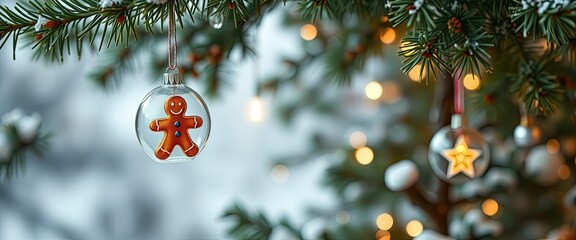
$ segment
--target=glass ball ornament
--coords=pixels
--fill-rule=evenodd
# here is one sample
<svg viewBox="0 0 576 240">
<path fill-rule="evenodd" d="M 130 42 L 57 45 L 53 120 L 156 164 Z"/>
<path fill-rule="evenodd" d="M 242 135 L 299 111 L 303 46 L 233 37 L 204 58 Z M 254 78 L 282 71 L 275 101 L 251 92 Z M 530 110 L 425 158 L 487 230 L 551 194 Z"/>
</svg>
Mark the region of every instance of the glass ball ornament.
<svg viewBox="0 0 576 240">
<path fill-rule="evenodd" d="M 475 178 L 484 174 L 490 162 L 490 154 L 488 145 L 481 134 L 477 130 L 465 126 L 465 120 L 463 116 L 456 114 L 452 116 L 451 126 L 446 126 L 439 130 L 433 137 L 430 143 L 428 156 L 430 165 L 434 173 L 442 179 L 449 183 L 457 184 L 462 183 Z"/>
<path fill-rule="evenodd" d="M 146 153 L 155 161 L 164 163 L 181 162 L 186 162 L 194 159 L 197 155 L 204 147 L 210 135 L 211 123 L 210 115 L 207 106 L 201 96 L 192 89 L 184 85 L 181 73 L 164 73 L 164 84 L 152 90 L 142 101 L 139 107 L 136 117 L 136 131 L 140 144 Z"/>
<path fill-rule="evenodd" d="M 522 117 L 521 123 L 516 127 L 513 134 L 515 145 L 520 148 L 526 148 L 534 146 L 540 142 L 542 138 L 542 131 L 540 127 L 536 124 L 533 117 L 529 116 L 524 116 L 526 117 Z"/>
</svg>

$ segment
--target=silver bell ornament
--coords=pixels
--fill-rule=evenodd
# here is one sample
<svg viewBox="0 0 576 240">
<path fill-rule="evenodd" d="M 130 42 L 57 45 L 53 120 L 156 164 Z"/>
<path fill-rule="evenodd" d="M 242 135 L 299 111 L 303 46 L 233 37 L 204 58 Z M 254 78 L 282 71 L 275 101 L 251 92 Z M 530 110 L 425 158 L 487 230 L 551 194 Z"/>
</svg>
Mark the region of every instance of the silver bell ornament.
<svg viewBox="0 0 576 240">
<path fill-rule="evenodd" d="M 520 124 L 515 128 L 514 133 L 514 141 L 516 146 L 520 148 L 525 148 L 532 147 L 541 142 L 542 136 L 542 132 L 541 128 L 537 125 L 533 116 L 529 116 L 526 111 L 523 105 L 520 103 L 521 120 Z"/>
<path fill-rule="evenodd" d="M 210 115 L 207 107 L 201 96 L 196 92 L 183 84 L 183 79 L 181 73 L 164 73 L 164 84 L 154 89 L 143 99 L 138 110 L 136 118 L 136 130 L 139 141 L 145 152 L 154 160 L 158 162 L 184 162 L 192 160 L 204 147 L 208 139 L 210 133 L 211 123 Z"/>
<path fill-rule="evenodd" d="M 459 184 L 483 175 L 489 165 L 490 159 L 490 154 L 488 145 L 481 134 L 477 130 L 467 127 L 465 123 L 465 117 L 460 114 L 453 114 L 450 126 L 446 126 L 439 130 L 433 137 L 430 143 L 428 158 L 434 173 L 442 179 L 449 183 Z"/>
</svg>

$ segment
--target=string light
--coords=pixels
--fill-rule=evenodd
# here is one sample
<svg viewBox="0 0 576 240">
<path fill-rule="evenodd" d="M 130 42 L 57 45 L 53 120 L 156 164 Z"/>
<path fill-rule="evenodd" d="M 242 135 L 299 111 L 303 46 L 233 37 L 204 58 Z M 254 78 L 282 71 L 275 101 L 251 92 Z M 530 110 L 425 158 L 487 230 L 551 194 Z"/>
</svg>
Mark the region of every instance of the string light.
<svg viewBox="0 0 576 240">
<path fill-rule="evenodd" d="M 367 143 L 367 139 L 366 135 L 362 132 L 358 131 L 356 131 L 351 134 L 350 133 L 349 142 L 350 144 L 353 148 L 358 149 L 364 147 Z"/>
<path fill-rule="evenodd" d="M 382 213 L 384 214 L 381 214 L 377 217 L 376 222 L 377 227 L 382 230 L 390 230 L 393 225 L 393 219 L 391 215 L 387 213 Z"/>
<path fill-rule="evenodd" d="M 373 161 L 374 155 L 374 154 L 371 148 L 367 147 L 364 147 L 360 148 L 355 151 L 355 155 L 356 159 L 359 163 L 363 165 L 367 165 L 371 163 Z"/>
<path fill-rule="evenodd" d="M 493 216 L 498 212 L 499 208 L 497 201 L 491 198 L 487 198 L 489 199 L 484 200 L 482 204 L 482 210 L 486 216 Z"/>
<path fill-rule="evenodd" d="M 394 30 L 391 28 L 387 27 L 383 29 L 380 32 L 379 36 L 382 43 L 386 44 L 390 44 L 394 42 L 396 38 L 396 34 Z"/>
<path fill-rule="evenodd" d="M 416 237 L 421 234 L 423 230 L 423 226 L 421 222 L 417 220 L 413 220 L 409 222 L 408 223 L 406 226 L 406 231 L 408 235 L 412 237 Z"/>
<path fill-rule="evenodd" d="M 464 86 L 467 90 L 474 91 L 479 89 L 480 87 L 480 79 L 477 75 L 473 74 L 468 74 L 464 76 L 463 82 Z"/>
<path fill-rule="evenodd" d="M 247 116 L 249 120 L 256 123 L 261 122 L 264 118 L 264 106 L 263 102 L 261 98 L 257 96 L 250 98 L 247 108 Z"/>
<path fill-rule="evenodd" d="M 375 81 L 372 81 L 368 83 L 365 88 L 365 94 L 368 99 L 373 100 L 377 100 L 382 96 L 383 90 L 382 86 L 379 82 Z"/>
<path fill-rule="evenodd" d="M 302 26 L 300 30 L 300 34 L 303 39 L 307 41 L 310 41 L 316 38 L 317 34 L 317 30 L 315 26 L 311 24 L 306 24 Z"/>
<path fill-rule="evenodd" d="M 420 64 L 416 64 L 413 69 L 409 71 L 408 75 L 411 80 L 417 82 L 418 82 L 421 80 L 420 76 L 421 66 Z M 422 78 L 426 78 L 425 77 L 427 73 L 425 68 L 422 73 Z"/>
</svg>

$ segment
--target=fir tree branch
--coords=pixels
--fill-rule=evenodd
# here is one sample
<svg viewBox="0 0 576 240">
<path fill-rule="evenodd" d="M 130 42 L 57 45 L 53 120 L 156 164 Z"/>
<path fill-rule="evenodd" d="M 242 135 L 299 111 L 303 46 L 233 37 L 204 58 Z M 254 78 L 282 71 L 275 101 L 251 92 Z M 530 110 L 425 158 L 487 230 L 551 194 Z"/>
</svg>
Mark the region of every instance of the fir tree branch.
<svg viewBox="0 0 576 240">
<path fill-rule="evenodd" d="M 26 36 L 29 44 L 33 49 L 37 49 L 36 57 L 44 55 L 53 60 L 63 60 L 65 55 L 71 55 L 72 45 L 76 46 L 76 55 L 81 56 L 84 43 L 91 47 L 96 46 L 99 51 L 105 46 L 128 44 L 131 39 L 137 40 L 137 27 L 143 24 L 147 32 L 153 33 L 155 25 L 159 22 L 165 22 L 168 10 L 168 4 L 150 4 L 146 0 L 130 1 L 124 1 L 110 6 L 100 7 L 98 0 L 76 0 L 64 1 L 48 0 L 44 2 L 34 0 L 27 4 L 17 3 L 13 10 L 6 7 L 0 8 L 0 49 L 11 35 L 15 53 L 20 34 Z M 190 17 L 197 9 L 196 2 L 190 3 L 184 0 L 178 0 L 178 21 L 182 22 L 182 15 L 186 12 Z"/>
</svg>

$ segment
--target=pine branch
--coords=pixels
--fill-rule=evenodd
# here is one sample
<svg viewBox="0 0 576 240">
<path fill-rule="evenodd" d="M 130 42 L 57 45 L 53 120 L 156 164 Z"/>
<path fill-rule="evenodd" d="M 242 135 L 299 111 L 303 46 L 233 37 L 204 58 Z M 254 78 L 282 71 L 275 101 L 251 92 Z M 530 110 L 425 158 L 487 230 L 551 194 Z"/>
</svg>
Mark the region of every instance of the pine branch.
<svg viewBox="0 0 576 240">
<path fill-rule="evenodd" d="M 224 218 L 233 218 L 237 222 L 229 228 L 227 232 L 229 237 L 236 239 L 246 239 L 263 240 L 270 239 L 273 229 L 280 227 L 284 227 L 300 239 L 303 239 L 299 231 L 291 224 L 287 218 L 282 218 L 277 224 L 273 224 L 262 212 L 253 213 L 249 213 L 243 206 L 237 203 L 233 206 L 228 208 L 222 216 Z"/>
<path fill-rule="evenodd" d="M 546 58 L 536 60 L 534 59 L 522 60 L 518 70 L 517 81 L 513 87 L 513 91 L 519 92 L 522 101 L 528 111 L 535 114 L 542 113 L 546 115 L 552 112 L 558 108 L 563 100 L 563 90 L 557 80 L 556 76 L 549 73 L 545 70 Z"/>
<path fill-rule="evenodd" d="M 29 141 L 24 141 L 20 140 L 18 130 L 14 124 L 0 126 L 6 131 L 0 131 L 0 134 L 6 134 L 6 136 L 11 142 L 11 152 L 10 158 L 0 162 L 0 178 L 6 181 L 10 181 L 12 177 L 17 176 L 24 173 L 26 169 L 26 159 L 27 161 L 26 152 L 31 151 L 38 156 L 42 156 L 48 147 L 48 142 L 51 136 L 51 134 L 41 131 L 37 132 L 35 137 Z"/>
<path fill-rule="evenodd" d="M 132 1 L 124 1 L 110 6 L 100 7 L 98 0 L 80 0 L 62 1 L 50 0 L 43 2 L 35 0 L 25 4 L 18 2 L 12 10 L 6 7 L 0 8 L 0 49 L 12 35 L 12 40 L 14 55 L 20 35 L 26 36 L 28 45 L 37 50 L 35 57 L 45 56 L 52 60 L 64 61 L 64 55 L 71 55 L 74 45 L 76 53 L 80 58 L 85 43 L 91 47 L 97 47 L 99 51 L 104 47 L 109 48 L 112 44 L 116 46 L 123 44 L 127 46 L 131 39 L 137 40 L 138 36 L 137 29 L 142 23 L 147 32 L 153 33 L 155 24 L 165 22 L 170 4 L 151 4 L 144 0 Z M 186 12 L 190 17 L 197 10 L 196 3 L 189 4 L 188 1 L 178 0 L 178 21 L 182 23 L 182 15 Z"/>
</svg>

